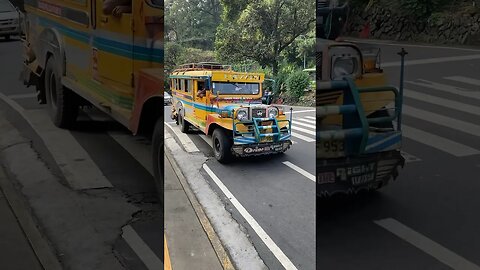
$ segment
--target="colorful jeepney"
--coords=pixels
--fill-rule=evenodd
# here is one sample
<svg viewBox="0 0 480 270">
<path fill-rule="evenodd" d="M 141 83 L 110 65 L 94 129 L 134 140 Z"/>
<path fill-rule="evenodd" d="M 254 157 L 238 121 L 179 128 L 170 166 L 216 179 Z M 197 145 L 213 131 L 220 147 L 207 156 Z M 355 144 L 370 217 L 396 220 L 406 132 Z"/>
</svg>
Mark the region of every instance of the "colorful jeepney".
<svg viewBox="0 0 480 270">
<path fill-rule="evenodd" d="M 55 125 L 62 128 L 68 128 L 74 125 L 81 106 L 92 105 L 105 112 L 136 134 L 153 135 L 153 166 L 159 189 L 163 189 L 163 173 L 161 169 L 163 165 L 163 0 L 135 0 L 121 13 L 111 14 L 105 6 L 106 1 L 98 0 L 63 0 L 59 1 L 47 0 L 25 0 L 25 37 L 23 41 L 25 50 L 24 59 L 25 69 L 23 74 L 25 85 L 35 85 L 38 101 L 42 104 L 47 104 L 49 113 Z"/>
<path fill-rule="evenodd" d="M 187 132 L 192 125 L 205 134 L 212 136 L 212 145 L 215 158 L 222 163 L 230 161 L 233 156 L 241 157 L 259 155 L 264 155 L 284 152 L 291 147 L 291 114 L 288 118 L 282 105 L 262 105 L 262 84 L 264 80 L 264 74 L 256 73 L 235 72 L 228 66 L 221 65 L 217 63 L 196 63 L 183 65 L 171 73 L 170 82 L 173 97 L 171 118 L 177 121 L 181 128 L 181 132 Z"/>
<path fill-rule="evenodd" d="M 325 17 L 319 20 L 327 24 L 327 30 L 334 29 L 330 32 L 322 30 L 317 32 L 317 72 L 317 91 L 316 95 L 317 117 L 317 195 L 322 198 L 329 197 L 338 193 L 347 194 L 357 193 L 362 190 L 377 190 L 398 176 L 398 168 L 404 166 L 405 161 L 401 154 L 402 133 L 401 126 L 401 118 L 403 97 L 403 60 L 406 52 L 402 52 L 402 66 L 401 83 L 399 89 L 387 85 L 387 79 L 380 66 L 380 52 L 378 48 L 365 48 L 353 43 L 343 41 L 338 39 L 339 28 L 335 24 L 336 16 L 342 16 L 341 12 L 346 6 L 336 9 L 324 1 L 323 6 L 317 11 Z M 342 25 L 344 20 L 339 20 Z"/>
</svg>

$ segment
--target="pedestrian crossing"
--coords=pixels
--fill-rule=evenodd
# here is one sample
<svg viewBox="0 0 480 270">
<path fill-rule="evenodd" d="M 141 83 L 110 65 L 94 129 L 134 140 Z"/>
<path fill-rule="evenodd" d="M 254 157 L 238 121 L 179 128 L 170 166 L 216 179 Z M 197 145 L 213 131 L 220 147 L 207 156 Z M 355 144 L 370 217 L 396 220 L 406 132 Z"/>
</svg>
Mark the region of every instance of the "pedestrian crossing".
<svg viewBox="0 0 480 270">
<path fill-rule="evenodd" d="M 296 140 L 298 140 L 309 143 L 315 143 L 316 141 L 315 134 L 316 136 L 316 120 L 314 116 L 307 115 L 305 116 L 296 115 L 293 117 L 292 124 L 292 136 Z"/>
<path fill-rule="evenodd" d="M 404 93 L 405 98 L 403 109 L 403 115 L 411 119 L 404 120 L 402 125 L 404 138 L 423 144 L 431 148 L 456 157 L 464 157 L 480 154 L 480 118 L 480 80 L 464 76 L 446 76 L 433 81 L 422 79 L 417 79 L 413 81 L 406 81 L 406 86 Z M 422 123 L 428 123 L 429 126 L 433 125 L 439 127 L 434 129 L 425 127 Z M 411 105 L 411 100 L 415 102 Z M 461 86 L 457 86 L 460 82 Z"/>
</svg>

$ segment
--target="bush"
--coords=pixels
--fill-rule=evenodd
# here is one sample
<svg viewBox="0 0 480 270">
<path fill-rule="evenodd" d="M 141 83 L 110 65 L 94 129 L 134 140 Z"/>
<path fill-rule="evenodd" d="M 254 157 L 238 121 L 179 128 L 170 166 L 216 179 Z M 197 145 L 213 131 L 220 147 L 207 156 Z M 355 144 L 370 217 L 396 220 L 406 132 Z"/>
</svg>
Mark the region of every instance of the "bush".
<svg viewBox="0 0 480 270">
<path fill-rule="evenodd" d="M 287 81 L 286 83 L 288 96 L 296 100 L 300 99 L 304 94 L 305 88 L 306 90 L 309 85 L 309 77 L 307 73 L 302 71 L 296 71 L 289 76 Z"/>
</svg>

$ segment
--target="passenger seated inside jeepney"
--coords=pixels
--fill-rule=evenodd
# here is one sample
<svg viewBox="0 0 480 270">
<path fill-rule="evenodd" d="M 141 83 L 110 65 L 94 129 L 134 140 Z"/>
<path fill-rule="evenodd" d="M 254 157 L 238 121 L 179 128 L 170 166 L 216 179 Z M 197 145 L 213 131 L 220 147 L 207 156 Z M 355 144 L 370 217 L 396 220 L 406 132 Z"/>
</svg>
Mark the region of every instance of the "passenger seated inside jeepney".
<svg viewBox="0 0 480 270">
<path fill-rule="evenodd" d="M 132 11 L 132 0 L 104 0 L 103 5 L 103 13 L 106 15 L 112 15 L 118 17 L 119 17 L 124 13 L 131 13 Z"/>
<path fill-rule="evenodd" d="M 199 82 L 198 85 L 198 89 L 199 89 L 197 93 L 197 97 L 201 98 L 205 97 L 206 93 L 206 89 L 204 83 Z"/>
</svg>

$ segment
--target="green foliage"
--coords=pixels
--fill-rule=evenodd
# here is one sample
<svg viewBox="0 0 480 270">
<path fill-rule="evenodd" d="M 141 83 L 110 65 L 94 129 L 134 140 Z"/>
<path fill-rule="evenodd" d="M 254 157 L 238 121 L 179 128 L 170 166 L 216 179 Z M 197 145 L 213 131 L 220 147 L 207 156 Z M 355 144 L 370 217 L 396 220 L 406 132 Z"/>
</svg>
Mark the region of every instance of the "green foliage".
<svg viewBox="0 0 480 270">
<path fill-rule="evenodd" d="M 286 81 L 287 89 L 287 93 L 289 97 L 296 100 L 300 99 L 304 94 L 304 90 L 309 86 L 309 78 L 308 74 L 302 71 L 296 71 L 289 76 L 287 82 Z"/>
<path fill-rule="evenodd" d="M 214 45 L 214 39 L 217 26 L 220 24 L 222 11 L 220 0 L 165 0 L 165 31 L 166 41 L 175 41 L 185 47 L 192 47 L 207 50 L 212 50 Z"/>
<path fill-rule="evenodd" d="M 400 3 L 402 8 L 407 14 L 411 14 L 419 19 L 425 19 L 429 17 L 433 12 L 438 10 L 451 1 L 445 0 L 401 0 Z"/>
<path fill-rule="evenodd" d="M 264 0 L 256 1 L 251 0 L 233 1 L 222 0 L 224 11 L 221 24 L 217 30 L 215 44 L 217 55 L 220 60 L 233 63 L 248 60 L 252 60 L 258 62 L 262 67 L 270 66 L 274 75 L 278 73 L 282 53 L 300 36 L 309 33 L 314 27 L 315 19 L 315 1 Z"/>
<path fill-rule="evenodd" d="M 205 62 L 212 62 L 216 61 L 214 52 L 209 50 L 203 50 L 201 49 L 188 47 L 186 48 L 174 42 L 167 42 L 165 45 L 165 69 L 170 72 L 180 65 L 188 63 Z"/>
</svg>

